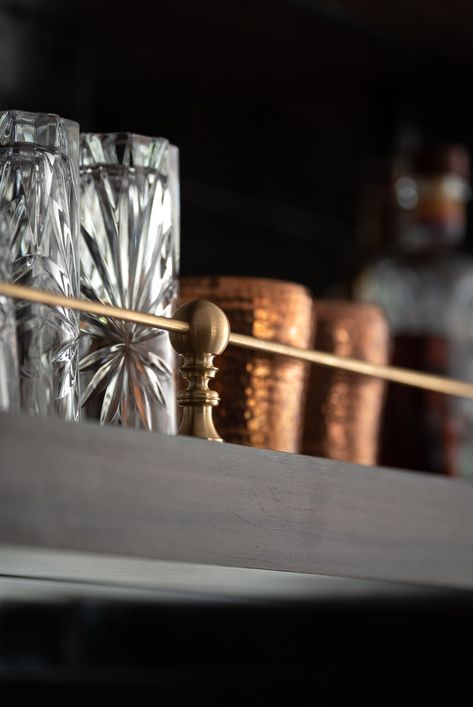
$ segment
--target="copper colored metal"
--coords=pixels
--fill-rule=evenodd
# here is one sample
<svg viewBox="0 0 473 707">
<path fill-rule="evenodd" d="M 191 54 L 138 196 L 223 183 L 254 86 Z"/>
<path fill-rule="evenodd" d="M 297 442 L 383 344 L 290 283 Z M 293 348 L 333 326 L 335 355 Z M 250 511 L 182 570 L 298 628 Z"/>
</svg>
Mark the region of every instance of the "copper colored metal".
<svg viewBox="0 0 473 707">
<path fill-rule="evenodd" d="M 290 452 L 300 452 L 303 422 L 304 398 L 309 364 L 295 359 L 230 346 L 216 362 L 220 372 L 213 386 L 222 400 L 214 412 L 216 427 L 226 442 Z M 312 345 L 312 296 L 304 287 L 291 283 L 267 279 L 238 277 L 181 278 L 180 302 L 198 299 L 209 300 L 221 307 L 229 319 L 232 331 L 253 336 L 266 341 L 275 341 L 304 348 Z"/>
<path fill-rule="evenodd" d="M 313 365 L 310 373 L 306 409 L 302 453 L 357 463 L 372 465 L 376 463 L 377 458 L 379 429 L 385 384 L 382 380 L 361 375 L 356 373 Z M 340 300 L 315 300 L 315 311 L 317 318 L 317 328 L 315 342 L 316 349 L 342 356 L 352 357 L 385 366 L 388 358 L 389 338 L 388 326 L 381 309 L 373 305 L 354 303 Z"/>
</svg>

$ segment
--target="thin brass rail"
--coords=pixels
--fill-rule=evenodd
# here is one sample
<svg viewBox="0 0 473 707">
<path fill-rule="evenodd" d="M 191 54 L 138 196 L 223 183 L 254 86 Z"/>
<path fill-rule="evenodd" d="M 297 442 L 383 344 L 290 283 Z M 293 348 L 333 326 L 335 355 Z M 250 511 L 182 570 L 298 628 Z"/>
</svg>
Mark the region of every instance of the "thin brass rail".
<svg viewBox="0 0 473 707">
<path fill-rule="evenodd" d="M 381 378 L 388 381 L 404 384 L 427 390 L 473 399 L 473 384 L 463 381 L 392 366 L 378 365 L 352 358 L 339 356 L 315 350 L 308 350 L 274 342 L 264 341 L 248 336 L 231 333 L 229 343 L 240 347 L 283 355 L 325 366 L 337 368 L 365 375 Z"/>
<path fill-rule="evenodd" d="M 338 356 L 319 351 L 302 349 L 284 344 L 257 339 L 253 337 L 231 332 L 229 339 L 229 344 L 243 348 L 282 355 L 329 367 L 333 367 L 427 390 L 467 398 L 473 400 L 473 383 L 397 367 L 377 365 L 351 358 Z M 23 286 L 0 282 L 0 295 L 11 297 L 53 306 L 66 307 L 82 312 L 120 319 L 147 326 L 163 329 L 170 332 L 187 333 L 190 327 L 188 323 L 168 318 L 91 301 L 73 298 Z"/>
<path fill-rule="evenodd" d="M 62 295 L 52 293 L 38 289 L 8 283 L 0 282 L 0 294 L 16 299 L 21 299 L 46 305 L 64 307 L 86 313 L 96 314 L 110 318 L 116 318 L 151 327 L 177 332 L 185 333 L 189 331 L 189 324 L 165 317 L 153 315 L 146 313 L 82 299 L 72 298 Z"/>
</svg>

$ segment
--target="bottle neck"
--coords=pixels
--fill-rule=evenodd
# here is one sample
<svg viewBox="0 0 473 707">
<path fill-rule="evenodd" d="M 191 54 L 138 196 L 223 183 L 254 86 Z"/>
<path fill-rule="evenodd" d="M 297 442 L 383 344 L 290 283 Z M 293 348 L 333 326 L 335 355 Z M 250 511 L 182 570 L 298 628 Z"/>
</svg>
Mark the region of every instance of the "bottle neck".
<svg viewBox="0 0 473 707">
<path fill-rule="evenodd" d="M 454 174 L 428 176 L 400 177 L 396 183 L 397 221 L 398 246 L 402 252 L 409 255 L 443 251 L 456 247 L 464 240 L 466 229 L 466 203 L 469 197 L 469 187 L 465 180 Z"/>
</svg>

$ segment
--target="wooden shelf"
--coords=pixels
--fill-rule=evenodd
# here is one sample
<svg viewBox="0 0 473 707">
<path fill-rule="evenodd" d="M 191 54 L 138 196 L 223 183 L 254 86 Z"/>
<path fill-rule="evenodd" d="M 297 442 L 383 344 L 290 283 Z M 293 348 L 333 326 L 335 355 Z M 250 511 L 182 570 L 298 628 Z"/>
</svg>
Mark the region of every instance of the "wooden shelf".
<svg viewBox="0 0 473 707">
<path fill-rule="evenodd" d="M 50 419 L 3 414 L 0 418 L 1 461 L 0 466 L 0 573 L 4 576 L 138 587 L 144 591 L 230 596 L 315 596 L 319 593 L 368 593 L 381 591 L 380 581 L 432 587 L 473 588 L 473 483 L 381 468 L 370 468 L 318 459 L 127 430 L 90 424 L 71 425 Z M 390 584 L 393 592 L 405 590 Z"/>
</svg>

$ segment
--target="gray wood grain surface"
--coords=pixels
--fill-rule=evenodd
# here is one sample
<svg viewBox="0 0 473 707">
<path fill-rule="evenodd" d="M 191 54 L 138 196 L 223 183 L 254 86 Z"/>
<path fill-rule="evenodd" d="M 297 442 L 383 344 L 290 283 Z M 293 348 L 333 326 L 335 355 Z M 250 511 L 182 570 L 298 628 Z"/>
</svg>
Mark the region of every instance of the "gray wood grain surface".
<svg viewBox="0 0 473 707">
<path fill-rule="evenodd" d="M 89 424 L 72 425 L 50 419 L 0 415 L 0 543 L 179 562 L 389 580 L 453 587 L 473 588 L 473 484 L 469 482 L 258 450 Z"/>
</svg>

